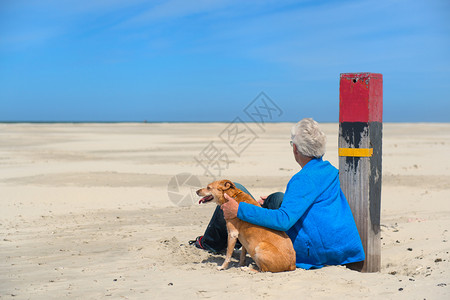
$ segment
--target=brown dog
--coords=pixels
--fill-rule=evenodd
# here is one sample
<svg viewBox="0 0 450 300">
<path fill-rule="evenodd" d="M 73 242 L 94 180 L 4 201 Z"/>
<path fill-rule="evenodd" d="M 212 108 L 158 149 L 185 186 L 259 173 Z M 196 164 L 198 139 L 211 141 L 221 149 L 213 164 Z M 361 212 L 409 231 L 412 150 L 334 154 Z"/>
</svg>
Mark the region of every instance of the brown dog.
<svg viewBox="0 0 450 300">
<path fill-rule="evenodd" d="M 261 271 L 279 272 L 296 270 L 295 260 L 296 260 L 292 242 L 285 232 L 278 231 L 251 224 L 236 218 L 226 221 L 228 233 L 228 242 L 226 256 L 224 263 L 219 268 L 219 270 L 226 269 L 230 261 L 237 238 L 241 242 L 242 246 L 239 265 L 244 266 L 247 251 L 256 263 Z M 246 202 L 254 205 L 261 206 L 252 197 L 236 187 L 230 180 L 222 180 L 210 183 L 207 187 L 197 191 L 197 195 L 204 197 L 199 202 L 199 204 L 213 201 L 220 205 L 228 201 L 224 197 L 224 192 L 238 202 Z"/>
</svg>

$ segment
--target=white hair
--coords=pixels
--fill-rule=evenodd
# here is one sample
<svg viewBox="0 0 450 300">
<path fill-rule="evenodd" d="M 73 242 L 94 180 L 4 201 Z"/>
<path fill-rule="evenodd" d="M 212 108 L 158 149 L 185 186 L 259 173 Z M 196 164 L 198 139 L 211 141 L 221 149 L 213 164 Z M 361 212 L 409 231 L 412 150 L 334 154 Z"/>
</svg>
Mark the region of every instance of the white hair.
<svg viewBox="0 0 450 300">
<path fill-rule="evenodd" d="M 303 155 L 309 157 L 321 158 L 325 154 L 326 138 L 325 134 L 320 130 L 318 123 L 311 118 L 305 118 L 300 121 L 293 126 L 291 130 L 291 139 L 293 143 L 297 146 L 297 150 Z"/>
</svg>

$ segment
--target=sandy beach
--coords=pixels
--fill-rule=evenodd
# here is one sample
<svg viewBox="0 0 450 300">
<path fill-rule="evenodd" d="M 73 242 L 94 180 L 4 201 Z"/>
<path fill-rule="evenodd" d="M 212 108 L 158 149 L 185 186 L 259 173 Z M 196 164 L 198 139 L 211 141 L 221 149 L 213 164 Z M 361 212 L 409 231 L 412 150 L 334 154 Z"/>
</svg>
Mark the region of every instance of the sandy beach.
<svg viewBox="0 0 450 300">
<path fill-rule="evenodd" d="M 188 245 L 188 241 L 202 234 L 215 208 L 213 204 L 199 205 L 193 192 L 196 182 L 205 185 L 215 176 L 243 183 L 255 197 L 284 189 L 288 181 L 300 168 L 293 159 L 289 143 L 291 123 L 248 125 L 250 135 L 238 142 L 226 138 L 229 124 L 222 123 L 204 124 L 143 124 L 124 123 L 120 124 L 0 124 L 0 299 L 190 299 L 194 298 L 233 299 L 349 299 L 450 299 L 450 124 L 383 124 L 383 172 L 381 226 L 382 230 L 382 270 L 377 273 L 360 273 L 339 265 L 306 271 L 301 269 L 285 273 L 258 273 L 236 267 L 240 252 L 236 251 L 229 270 L 219 271 L 215 268 L 223 262 L 224 256 L 209 253 Z M 328 138 L 326 159 L 338 168 L 337 146 L 338 123 L 327 123 L 321 125 Z M 207 160 L 216 157 L 215 164 Z"/>
</svg>

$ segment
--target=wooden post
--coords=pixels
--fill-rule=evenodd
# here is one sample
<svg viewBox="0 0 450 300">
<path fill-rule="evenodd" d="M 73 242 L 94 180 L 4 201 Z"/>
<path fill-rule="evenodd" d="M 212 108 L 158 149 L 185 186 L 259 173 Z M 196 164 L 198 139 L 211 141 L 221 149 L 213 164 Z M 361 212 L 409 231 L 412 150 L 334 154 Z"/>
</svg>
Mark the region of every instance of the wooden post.
<svg viewBox="0 0 450 300">
<path fill-rule="evenodd" d="M 366 260 L 360 263 L 351 264 L 350 268 L 365 272 L 378 272 L 381 268 L 380 212 L 381 204 L 382 160 L 382 75 L 373 73 L 345 73 L 340 75 L 340 101 L 339 134 L 339 169 L 341 186 L 350 206 L 365 250 Z"/>
</svg>

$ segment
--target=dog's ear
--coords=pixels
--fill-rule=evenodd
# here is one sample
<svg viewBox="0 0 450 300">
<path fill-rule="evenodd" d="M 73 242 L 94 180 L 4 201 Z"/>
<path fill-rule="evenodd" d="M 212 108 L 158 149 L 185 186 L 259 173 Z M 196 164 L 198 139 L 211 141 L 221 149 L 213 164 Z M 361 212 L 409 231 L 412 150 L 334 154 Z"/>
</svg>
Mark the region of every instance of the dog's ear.
<svg viewBox="0 0 450 300">
<path fill-rule="evenodd" d="M 224 192 L 225 191 L 231 188 L 235 188 L 235 185 L 229 180 L 223 180 L 222 184 L 223 188 Z"/>
</svg>

